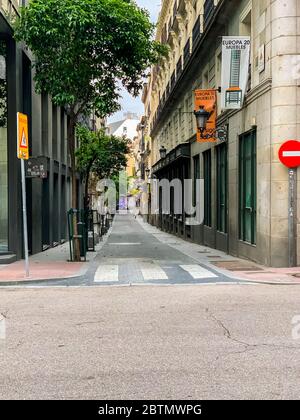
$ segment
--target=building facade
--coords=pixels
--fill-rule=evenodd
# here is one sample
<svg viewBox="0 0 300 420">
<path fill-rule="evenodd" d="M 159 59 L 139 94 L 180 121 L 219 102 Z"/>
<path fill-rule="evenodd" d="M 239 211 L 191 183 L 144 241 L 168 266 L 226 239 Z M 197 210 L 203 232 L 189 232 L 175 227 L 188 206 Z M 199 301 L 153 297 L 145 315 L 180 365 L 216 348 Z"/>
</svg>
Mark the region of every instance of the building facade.
<svg viewBox="0 0 300 420">
<path fill-rule="evenodd" d="M 124 115 L 124 119 L 119 121 L 108 124 L 107 129 L 108 134 L 113 135 L 119 137 L 124 137 L 128 138 L 131 142 L 131 153 L 127 157 L 127 163 L 126 172 L 128 177 L 132 177 L 135 176 L 135 159 L 133 154 L 134 142 L 135 138 L 137 135 L 137 128 L 139 124 L 140 120 L 136 114 L 127 111 Z"/>
<path fill-rule="evenodd" d="M 295 238 L 295 246 L 289 251 L 288 230 L 288 170 L 278 160 L 278 150 L 284 140 L 300 138 L 300 115 L 299 72 L 297 66 L 300 51 L 299 34 L 300 5 L 299 0 L 282 1 L 278 0 L 163 0 L 158 24 L 157 40 L 169 45 L 169 56 L 152 69 L 147 88 L 149 93 L 145 113 L 151 130 L 151 156 L 152 174 L 159 179 L 204 179 L 204 223 L 200 226 L 188 226 L 185 222 L 185 215 L 173 215 L 171 203 L 171 214 L 165 215 L 160 211 L 153 221 L 160 228 L 189 240 L 224 251 L 235 256 L 247 258 L 259 263 L 271 266 L 284 267 L 289 265 L 289 252 L 293 252 L 295 265 L 300 263 L 299 234 Z M 228 124 L 228 138 L 226 142 L 200 143 L 196 141 L 196 121 L 194 115 L 194 90 L 199 89 L 218 89 L 221 84 L 221 73 L 222 59 L 221 46 L 222 36 L 251 36 L 251 61 L 246 99 L 242 109 L 222 112 L 219 99 L 218 114 L 218 124 Z M 167 157 L 161 160 L 159 150 L 163 145 L 167 150 Z M 295 221 L 295 231 L 299 231 L 299 205 Z M 297 181 L 297 191 L 300 185 Z"/>
<path fill-rule="evenodd" d="M 66 213 L 70 206 L 71 187 L 67 141 L 67 131 L 68 117 L 63 109 L 54 105 L 48 95 L 40 95 L 36 94 L 33 80 L 32 57 L 29 51 L 23 46 L 15 42 L 11 25 L 12 21 L 18 12 L 18 6 L 24 4 L 25 1 L 5 0 L 0 2 L 0 154 L 0 262 L 5 263 L 22 258 L 23 252 L 21 183 L 20 162 L 17 158 L 17 112 L 28 114 L 29 124 L 29 145 L 31 158 L 37 158 L 37 163 L 44 165 L 44 178 L 26 178 L 27 197 L 29 250 L 33 255 L 68 239 Z M 78 190 L 81 197 L 81 183 L 78 177 Z"/>
</svg>

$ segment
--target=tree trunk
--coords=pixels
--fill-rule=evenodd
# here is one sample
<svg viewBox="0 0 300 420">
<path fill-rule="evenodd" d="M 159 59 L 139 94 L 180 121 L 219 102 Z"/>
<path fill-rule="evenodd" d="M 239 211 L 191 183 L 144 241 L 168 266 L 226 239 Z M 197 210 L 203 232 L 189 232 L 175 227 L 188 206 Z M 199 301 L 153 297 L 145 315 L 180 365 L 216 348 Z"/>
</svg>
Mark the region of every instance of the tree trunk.
<svg viewBox="0 0 300 420">
<path fill-rule="evenodd" d="M 68 142 L 71 161 L 71 167 L 72 189 L 72 208 L 77 210 L 78 201 L 77 186 L 76 169 L 75 146 L 75 136 L 76 118 L 73 113 L 70 118 L 70 123 L 68 129 Z M 73 231 L 75 239 L 73 243 L 74 245 L 74 259 L 77 263 L 81 261 L 80 248 L 80 242 L 78 236 L 78 229 L 76 213 L 73 218 Z"/>
</svg>

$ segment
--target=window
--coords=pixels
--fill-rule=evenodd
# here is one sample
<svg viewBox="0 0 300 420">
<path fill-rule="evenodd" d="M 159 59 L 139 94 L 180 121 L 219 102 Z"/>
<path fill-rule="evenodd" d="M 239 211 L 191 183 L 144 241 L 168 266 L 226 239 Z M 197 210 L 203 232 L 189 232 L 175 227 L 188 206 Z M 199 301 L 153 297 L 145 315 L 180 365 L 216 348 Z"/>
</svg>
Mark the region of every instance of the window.
<svg viewBox="0 0 300 420">
<path fill-rule="evenodd" d="M 210 227 L 212 226 L 212 222 L 211 201 L 211 188 L 212 184 L 211 169 L 211 150 L 209 150 L 203 153 L 204 174 L 204 225 Z"/>
<path fill-rule="evenodd" d="M 239 215 L 240 227 L 239 231 L 240 235 L 240 240 L 250 243 L 254 245 L 256 244 L 256 186 L 256 130 L 253 130 L 240 136 L 239 153 L 239 209 L 240 217 Z"/>
<path fill-rule="evenodd" d="M 225 143 L 217 147 L 216 152 L 217 150 L 217 230 L 223 233 L 227 233 L 227 178 L 228 180 L 227 173 L 227 146 Z"/>
<path fill-rule="evenodd" d="M 42 153 L 44 156 L 48 156 L 49 152 L 48 147 L 48 104 L 48 94 L 44 93 L 43 92 L 41 102 L 42 100 Z"/>
<path fill-rule="evenodd" d="M 57 131 L 58 127 L 57 122 L 57 109 L 56 105 L 52 104 L 52 155 L 54 159 L 57 159 L 58 152 L 57 148 L 58 144 L 57 134 L 58 135 Z"/>
<path fill-rule="evenodd" d="M 66 141 L 65 128 L 65 112 L 63 108 L 62 107 L 60 112 L 61 124 L 60 123 L 61 130 L 61 137 L 60 139 L 61 143 L 60 142 L 61 148 L 61 155 L 60 159 L 64 164 L 65 160 L 65 145 Z"/>
<path fill-rule="evenodd" d="M 199 155 L 195 156 L 194 155 L 193 162 L 194 172 L 193 183 L 193 206 L 195 207 L 197 204 L 197 180 L 201 179 L 200 178 L 200 164 Z"/>
</svg>

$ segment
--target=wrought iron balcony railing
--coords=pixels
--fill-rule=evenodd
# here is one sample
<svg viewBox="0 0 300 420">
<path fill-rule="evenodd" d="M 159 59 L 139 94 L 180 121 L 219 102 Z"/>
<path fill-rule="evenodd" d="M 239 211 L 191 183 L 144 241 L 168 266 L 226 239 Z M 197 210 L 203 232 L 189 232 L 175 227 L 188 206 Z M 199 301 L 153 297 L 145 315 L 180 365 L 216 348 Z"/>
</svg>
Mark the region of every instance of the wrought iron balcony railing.
<svg viewBox="0 0 300 420">
<path fill-rule="evenodd" d="M 189 38 L 184 48 L 184 66 L 186 65 L 190 57 L 190 38 Z"/>
<path fill-rule="evenodd" d="M 201 20 L 199 15 L 194 25 L 192 33 L 192 40 L 193 50 L 197 42 L 201 36 Z"/>
<path fill-rule="evenodd" d="M 182 56 L 181 56 L 178 61 L 176 67 L 176 71 L 177 79 L 178 79 L 182 72 Z"/>
<path fill-rule="evenodd" d="M 18 15 L 19 14 L 18 11 L 19 6 L 20 6 L 24 5 L 22 0 L 19 1 L 15 0 L 0 0 L 0 10 L 7 19 L 9 21 L 13 21 Z"/>
<path fill-rule="evenodd" d="M 214 0 L 205 0 L 204 7 L 204 27 L 206 26 L 209 20 L 213 14 L 215 7 Z"/>
</svg>

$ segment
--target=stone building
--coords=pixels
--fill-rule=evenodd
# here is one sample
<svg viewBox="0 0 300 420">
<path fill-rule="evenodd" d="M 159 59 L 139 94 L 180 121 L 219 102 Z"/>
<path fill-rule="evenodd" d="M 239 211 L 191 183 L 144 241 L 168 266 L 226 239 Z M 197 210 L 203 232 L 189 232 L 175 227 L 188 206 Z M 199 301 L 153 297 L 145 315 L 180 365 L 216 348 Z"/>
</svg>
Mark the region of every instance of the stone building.
<svg viewBox="0 0 300 420">
<path fill-rule="evenodd" d="M 278 149 L 285 140 L 300 138 L 300 125 L 299 64 L 300 42 L 300 0 L 163 0 L 157 28 L 157 39 L 170 47 L 169 56 L 152 69 L 147 88 L 150 96 L 145 112 L 151 130 L 151 152 L 152 172 L 157 178 L 180 179 L 189 178 L 194 179 L 203 178 L 205 186 L 204 223 L 200 226 L 186 226 L 185 215 L 157 215 L 154 222 L 163 229 L 192 241 L 267 265 L 279 267 L 289 266 L 288 228 L 288 170 L 278 160 Z M 243 35 L 251 37 L 251 53 L 247 93 L 242 109 L 222 112 L 218 106 L 218 124 L 228 124 L 228 138 L 227 142 L 196 143 L 196 121 L 194 115 L 194 89 L 217 89 L 221 84 L 221 68 L 222 64 L 221 41 L 224 35 L 233 36 Z M 300 263 L 299 238 L 296 234 L 294 247 L 289 251 L 293 253 L 295 265 Z M 161 160 L 159 150 L 163 145 L 167 150 L 167 157 Z M 299 230 L 299 208 L 295 222 L 295 231 Z"/>
</svg>

